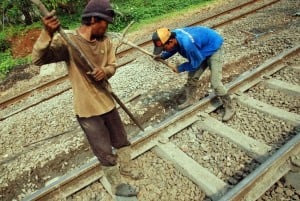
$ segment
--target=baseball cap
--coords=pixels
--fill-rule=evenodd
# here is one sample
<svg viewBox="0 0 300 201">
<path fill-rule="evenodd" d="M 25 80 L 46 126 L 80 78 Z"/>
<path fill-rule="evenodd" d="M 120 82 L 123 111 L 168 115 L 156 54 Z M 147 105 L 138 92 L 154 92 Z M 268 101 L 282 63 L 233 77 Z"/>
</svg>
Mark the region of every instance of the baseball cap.
<svg viewBox="0 0 300 201">
<path fill-rule="evenodd" d="M 112 23 L 113 22 L 113 18 L 115 15 L 114 11 L 111 5 L 109 0 L 90 0 L 86 6 L 83 12 L 82 17 L 99 17 L 108 22 L 108 23 Z"/>
<path fill-rule="evenodd" d="M 154 44 L 154 49 L 153 54 L 157 55 L 161 53 L 163 49 L 163 45 L 168 41 L 171 36 L 171 31 L 167 28 L 160 28 L 155 31 L 152 36 L 152 40 Z"/>
</svg>

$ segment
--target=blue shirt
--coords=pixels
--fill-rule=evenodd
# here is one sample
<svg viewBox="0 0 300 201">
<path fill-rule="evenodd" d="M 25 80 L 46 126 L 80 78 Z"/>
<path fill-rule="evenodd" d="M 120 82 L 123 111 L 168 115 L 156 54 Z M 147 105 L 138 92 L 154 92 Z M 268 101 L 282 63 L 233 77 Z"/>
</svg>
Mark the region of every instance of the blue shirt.
<svg viewBox="0 0 300 201">
<path fill-rule="evenodd" d="M 212 29 L 206 27 L 200 26 L 193 26 L 195 27 L 190 27 L 179 29 L 171 30 L 176 33 L 175 37 L 178 42 L 178 46 L 174 49 L 168 52 L 164 50 L 161 56 L 164 60 L 172 56 L 177 52 L 189 61 L 178 66 L 178 72 L 190 71 L 194 71 L 198 70 L 201 66 L 202 62 L 209 58 L 212 55 L 222 46 L 224 40 L 217 32 Z"/>
</svg>

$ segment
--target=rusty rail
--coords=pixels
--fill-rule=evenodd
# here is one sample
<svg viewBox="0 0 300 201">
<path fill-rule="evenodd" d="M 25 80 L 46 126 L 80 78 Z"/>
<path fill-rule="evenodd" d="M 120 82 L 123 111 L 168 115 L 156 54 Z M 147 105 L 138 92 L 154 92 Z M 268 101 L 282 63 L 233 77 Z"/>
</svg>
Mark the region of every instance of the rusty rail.
<svg viewBox="0 0 300 201">
<path fill-rule="evenodd" d="M 50 86 L 52 86 L 62 81 L 67 79 L 66 75 L 63 76 L 58 78 L 47 83 L 44 83 L 41 85 L 32 89 L 28 90 L 24 93 L 20 94 L 10 97 L 6 98 L 0 102 L 0 108 L 2 109 L 6 107 L 11 104 L 15 103 L 21 99 L 28 97 L 34 93 L 34 91 L 40 91 Z M 184 26 L 191 26 L 203 23 L 204 22 L 212 19 L 226 14 L 257 2 L 257 0 L 252 0 L 237 6 L 225 11 L 219 13 L 197 21 L 186 25 Z M 278 2 L 280 0 L 274 0 L 253 10 L 242 14 L 225 21 L 212 26 L 214 28 L 216 28 L 223 25 L 252 13 L 258 10 L 266 7 Z M 131 51 L 137 51 L 133 49 L 135 48 L 130 47 L 126 49 L 124 49 L 120 52 L 117 53 L 117 57 L 121 58 L 122 57 L 126 54 L 127 54 Z M 15 113 L 9 114 L 4 117 L 1 117 L 0 120 L 1 121 L 9 117 L 14 115 L 27 109 L 31 107 L 27 107 L 25 108 L 20 110 Z M 142 47 L 150 44 L 152 42 L 149 40 L 145 40 L 141 42 L 137 45 Z M 117 67 L 120 67 L 129 63 L 135 59 L 131 58 L 129 59 L 124 61 Z M 55 95 L 52 96 L 48 98 L 56 97 L 55 96 Z M 44 100 L 40 101 L 41 102 Z"/>
<path fill-rule="evenodd" d="M 211 103 L 215 96 L 212 92 L 208 97 L 204 98 L 192 106 L 170 117 L 157 126 L 138 135 L 131 139 L 132 145 L 134 152 L 131 157 L 135 158 L 154 147 L 163 140 L 170 137 L 198 120 L 198 112 L 204 110 L 208 113 L 212 112 L 220 106 L 220 104 Z M 53 183 L 40 189 L 24 199 L 25 200 L 46 200 L 52 196 L 56 195 L 59 196 L 68 196 L 86 186 L 90 183 L 102 177 L 102 172 L 100 172 L 100 166 L 98 161 L 95 157 L 85 165 L 67 175 L 62 177 Z M 300 45 L 285 51 L 276 57 L 268 60 L 254 70 L 247 71 L 235 80 L 227 84 L 227 86 L 231 92 L 236 92 L 245 91 L 261 81 L 261 74 L 270 75 L 283 68 L 283 65 L 279 65 L 282 60 L 283 59 L 299 52 L 300 48 Z M 81 178 L 76 178 L 78 174 Z M 75 187 L 72 186 L 76 183 Z M 88 176 L 84 176 L 86 173 Z"/>
<path fill-rule="evenodd" d="M 276 152 L 268 159 L 262 164 L 254 171 L 240 182 L 232 189 L 218 201 L 241 201 L 256 200 L 267 191 L 270 187 L 291 170 L 291 166 L 290 157 L 293 156 L 299 156 L 300 152 L 300 133 L 299 133 L 294 137 Z"/>
</svg>

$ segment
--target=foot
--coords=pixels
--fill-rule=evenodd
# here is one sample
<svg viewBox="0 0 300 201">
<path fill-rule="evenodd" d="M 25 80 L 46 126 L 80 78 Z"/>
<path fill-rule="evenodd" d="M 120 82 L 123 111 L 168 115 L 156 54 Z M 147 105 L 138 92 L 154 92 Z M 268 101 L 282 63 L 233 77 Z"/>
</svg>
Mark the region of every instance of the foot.
<svg viewBox="0 0 300 201">
<path fill-rule="evenodd" d="M 222 119 L 222 121 L 226 122 L 227 121 L 228 121 L 234 116 L 235 112 L 233 107 L 233 103 L 231 97 L 227 94 L 223 96 L 220 96 L 221 100 L 223 104 L 224 110 L 225 110 L 224 115 Z"/>
<path fill-rule="evenodd" d="M 231 108 L 225 108 L 224 117 L 223 115 L 222 121 L 225 122 L 229 121 L 234 115 L 235 113 L 233 109 Z"/>
<path fill-rule="evenodd" d="M 116 188 L 116 193 L 115 193 L 117 196 L 128 197 L 136 196 L 138 194 L 138 190 L 134 187 L 128 184 L 122 183 L 123 184 L 119 184 Z"/>
</svg>

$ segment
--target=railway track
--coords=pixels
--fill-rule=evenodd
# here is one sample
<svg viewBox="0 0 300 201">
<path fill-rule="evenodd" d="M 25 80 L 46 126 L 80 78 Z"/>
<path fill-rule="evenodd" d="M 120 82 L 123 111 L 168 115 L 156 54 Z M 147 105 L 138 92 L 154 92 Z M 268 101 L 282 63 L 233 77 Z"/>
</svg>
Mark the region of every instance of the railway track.
<svg viewBox="0 0 300 201">
<path fill-rule="evenodd" d="M 78 195 L 73 193 L 80 189 L 79 194 L 82 192 L 84 193 L 85 190 L 81 189 L 84 185 L 79 185 L 77 188 L 77 190 L 75 190 L 74 185 L 70 185 L 70 190 L 69 192 L 64 190 L 62 187 L 61 190 L 60 190 L 62 194 L 59 194 L 58 195 L 56 191 L 57 197 L 66 197 L 71 200 L 73 200 L 70 198 Z M 97 178 L 100 174 L 100 178 L 101 176 L 101 171 L 97 165 L 95 168 L 97 172 L 98 170 L 99 175 L 97 176 L 91 174 L 90 181 L 83 181 L 87 184 L 91 183 L 93 181 L 97 181 L 93 183 L 97 183 L 99 182 Z M 195 126 L 197 127 L 200 121 L 201 120 L 198 120 L 196 121 L 186 128 L 183 128 L 183 130 L 186 130 L 193 126 L 194 128 Z M 220 178 L 219 177 L 218 173 L 214 172 L 213 171 L 214 175 L 215 175 L 220 179 L 226 183 L 228 183 L 227 179 Z M 137 157 L 137 160 L 140 160 L 141 157 L 144 157 L 145 153 L 141 154 Z M 183 148 L 177 144 L 176 143 L 176 147 L 178 147 L 183 150 L 187 148 L 183 146 Z M 175 137 L 180 136 L 181 130 L 179 133 L 172 135 Z M 234 92 L 234 89 L 231 90 L 235 93 L 236 98 L 237 97 L 239 97 L 238 95 L 239 93 Z M 204 111 L 204 115 L 205 113 L 205 112 L 210 114 L 211 117 L 212 115 L 213 117 L 212 113 L 209 113 L 208 109 L 207 111 Z M 199 119 L 203 118 L 204 120 L 205 116 L 206 115 L 201 116 L 200 114 Z M 270 81 L 268 85 L 272 86 L 272 80 L 268 80 Z M 63 85 L 65 84 L 63 82 L 56 85 L 54 86 Z M 150 148 L 151 152 L 155 152 L 155 150 L 154 148 Z M 19 183 L 23 184 L 23 181 L 18 181 L 15 183 Z M 86 168 L 91 168 L 92 166 L 87 165 Z M 171 140 L 173 144 L 175 144 L 172 140 L 170 136 L 170 142 Z M 193 158 L 196 162 L 200 164 L 200 163 Z M 83 183 L 82 179 L 79 183 Z M 228 182 L 230 183 L 230 189 L 232 184 L 232 183 Z M 196 199 L 196 198 L 193 200 L 202 200 L 200 199 Z M 268 79 L 268 76 L 265 76 L 266 79 Z M 32 142 L 32 140 L 25 142 Z M 164 140 L 159 140 L 162 142 L 164 142 Z M 92 188 L 89 186 L 89 184 L 87 188 Z M 84 177 L 87 177 L 85 176 L 87 175 L 83 174 Z M 95 161 L 95 165 L 97 162 L 98 161 Z M 105 199 L 99 199 L 102 200 L 107 200 Z M 60 185 L 61 184 L 56 183 L 56 184 Z M 40 138 L 43 138 L 41 135 Z M 24 187 L 26 182 L 25 180 Z M 247 28 L 244 30 L 248 30 Z M 145 139 L 146 141 L 149 139 Z M 77 182 L 73 181 L 71 182 L 75 182 L 75 183 Z M 289 57 L 288 55 L 286 58 Z M 203 167 L 207 168 L 206 166 Z M 58 92 L 60 91 L 58 90 L 57 90 Z M 292 93 L 294 93 L 293 90 Z M 27 112 L 28 111 L 24 112 L 27 113 Z M 10 120 L 11 119 L 7 120 L 10 121 Z M 155 157 L 159 158 L 156 156 L 155 156 Z M 92 164 L 90 163 L 89 163 L 90 165 Z M 140 195 L 143 196 L 143 195 L 144 194 Z M 16 161 L 18 160 L 13 160 Z M 32 188 L 35 189 L 37 188 Z M 28 190 L 31 191 L 33 190 Z M 165 200 L 167 199 L 162 199 Z M 214 24 L 213 22 L 212 24 Z M 274 35 L 273 33 L 272 35 Z M 246 60 L 245 62 L 247 62 Z M 278 83 L 277 81 L 276 83 Z M 22 115 L 21 113 L 20 115 Z M 17 116 L 19 116 L 18 114 Z M 229 126 L 231 126 L 230 124 Z M 79 128 L 78 130 L 80 130 Z M 37 139 L 39 139 L 38 137 Z M 45 144 L 47 144 L 46 142 Z M 266 144 L 268 144 L 267 142 Z M 19 158 L 21 158 L 20 156 Z M 15 163 L 14 161 L 13 163 Z M 101 178 L 99 179 L 101 180 Z M 68 180 L 64 180 L 66 181 Z M 67 183 L 69 182 L 65 182 Z M 32 189 L 31 187 L 30 189 Z M 97 192 L 99 192 L 98 190 Z M 140 197 L 142 198 L 144 197 Z M 140 199 L 142 200 L 144 199 Z M 273 83 L 274 85 L 274 82 Z M 13 121 L 13 118 L 12 119 Z M 150 138 L 151 140 L 151 137 Z M 76 171 L 75 172 L 76 174 Z M 78 174 L 78 171 L 77 172 Z M 74 174 L 73 175 L 74 177 Z M 198 188 L 198 185 L 197 186 Z M 25 188 L 26 190 L 26 187 Z M 62 195 L 63 194 L 65 195 Z"/>
<path fill-rule="evenodd" d="M 241 131 L 229 123 L 223 123 L 218 120 L 216 111 L 221 104 L 217 101 L 214 93 L 212 93 L 190 107 L 170 117 L 160 124 L 145 131 L 131 139 L 133 152 L 131 158 L 137 160 L 150 150 L 156 154 L 156 157 L 162 158 L 166 163 L 171 162 L 178 172 L 194 183 L 210 200 L 256 200 L 281 178 L 286 175 L 293 174 L 293 177 L 299 177 L 300 131 L 300 114 L 289 112 L 285 110 L 264 102 L 254 99 L 249 91 L 258 86 L 263 86 L 269 89 L 275 89 L 287 95 L 291 93 L 295 100 L 300 97 L 300 86 L 292 84 L 272 78 L 273 75 L 285 68 L 292 68 L 283 64 L 283 60 L 287 60 L 300 51 L 300 46 L 298 45 L 293 48 L 285 51 L 275 57 L 268 60 L 253 70 L 245 72 L 232 82 L 228 83 L 226 87 L 229 89 L 237 103 L 243 107 L 250 108 L 260 115 L 267 115 L 282 122 L 283 125 L 288 125 L 286 137 L 282 133 L 278 133 L 280 142 L 264 142 L 263 140 L 252 137 L 254 130 L 245 130 Z M 242 150 L 252 161 L 253 166 L 246 175 L 240 173 L 238 181 L 233 181 L 219 175 L 226 175 L 222 171 L 217 172 L 203 166 L 199 160 L 199 156 L 193 156 L 188 148 L 180 145 L 190 143 L 182 139 L 188 134 L 185 129 L 194 126 L 201 129 L 196 131 L 198 136 L 210 135 L 214 135 L 218 138 L 226 140 L 226 143 L 231 143 L 238 151 Z M 79 191 L 84 191 L 87 186 L 94 182 L 101 181 L 102 185 L 106 185 L 101 168 L 96 158 L 92 158 L 88 163 L 42 188 L 24 199 L 25 200 L 32 200 L 67 199 Z M 228 153 L 224 153 L 227 159 L 231 157 Z M 197 149 L 203 148 L 202 144 Z M 221 165 L 221 169 L 226 168 Z M 295 182 L 292 178 L 291 183 Z M 263 132 L 268 133 L 265 129 Z M 241 171 L 233 170 L 237 172 Z"/>
<path fill-rule="evenodd" d="M 62 75 L 62 76 L 48 82 L 40 84 L 19 94 L 10 95 L 6 97 L 1 98 L 0 105 L 1 111 L 0 122 L 12 116 L 37 105 L 41 103 L 57 96 L 71 89 L 71 88 L 68 82 L 66 82 L 67 78 L 67 75 Z M 216 21 L 211 25 L 206 25 L 212 27 L 217 28 L 233 21 L 241 18 L 245 16 L 253 13 L 259 10 L 278 2 L 280 0 L 274 0 L 265 2 L 263 1 L 252 0 L 232 8 L 226 11 L 208 17 L 204 19 L 193 21 L 185 25 L 187 26 L 191 26 L 203 24 L 210 21 Z M 128 55 L 134 55 L 137 50 L 130 47 L 121 49 L 117 54 L 118 61 L 120 63 L 118 67 L 125 65 L 133 61 L 136 58 Z M 138 45 L 144 48 L 148 48 L 152 45 L 152 41 L 143 39 L 142 41 L 137 41 Z M 41 93 L 48 94 L 37 97 L 37 94 L 42 94 Z M 238 13 L 232 17 L 232 12 Z M 231 13 L 230 17 L 226 16 Z M 56 86 L 61 85 L 61 88 Z M 51 88 L 55 88 L 52 91 Z"/>
</svg>

